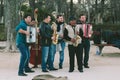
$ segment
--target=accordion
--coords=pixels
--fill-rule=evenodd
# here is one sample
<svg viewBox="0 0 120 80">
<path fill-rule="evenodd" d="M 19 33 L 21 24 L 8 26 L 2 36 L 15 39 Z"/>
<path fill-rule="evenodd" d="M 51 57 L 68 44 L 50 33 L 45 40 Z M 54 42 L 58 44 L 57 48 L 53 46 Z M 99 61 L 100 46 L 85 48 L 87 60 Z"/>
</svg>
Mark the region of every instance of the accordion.
<svg viewBox="0 0 120 80">
<path fill-rule="evenodd" d="M 27 30 L 30 34 L 31 35 L 27 35 L 26 38 L 26 42 L 29 43 L 35 43 L 36 41 L 36 28 L 31 26 L 27 26 Z"/>
</svg>

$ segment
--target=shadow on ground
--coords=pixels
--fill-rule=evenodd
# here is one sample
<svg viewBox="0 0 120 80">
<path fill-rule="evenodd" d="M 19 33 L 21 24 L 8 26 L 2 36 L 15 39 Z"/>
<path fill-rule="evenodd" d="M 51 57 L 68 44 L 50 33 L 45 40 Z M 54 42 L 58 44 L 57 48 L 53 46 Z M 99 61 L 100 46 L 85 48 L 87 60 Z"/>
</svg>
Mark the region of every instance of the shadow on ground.
<svg viewBox="0 0 120 80">
<path fill-rule="evenodd" d="M 101 56 L 108 57 L 113 57 L 120 58 L 120 53 L 105 53 Z"/>
<path fill-rule="evenodd" d="M 36 76 L 31 80 L 68 80 L 68 78 L 67 77 L 63 77 L 59 76 L 61 77 L 56 77 L 52 75 L 46 74 L 42 75 L 38 75 Z"/>
</svg>

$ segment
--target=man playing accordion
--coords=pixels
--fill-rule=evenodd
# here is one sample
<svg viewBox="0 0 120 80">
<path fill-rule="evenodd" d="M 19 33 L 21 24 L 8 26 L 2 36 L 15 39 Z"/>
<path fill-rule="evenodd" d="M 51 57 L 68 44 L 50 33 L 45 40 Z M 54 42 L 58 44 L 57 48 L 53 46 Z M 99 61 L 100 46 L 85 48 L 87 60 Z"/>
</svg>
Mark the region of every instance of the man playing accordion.
<svg viewBox="0 0 120 80">
<path fill-rule="evenodd" d="M 90 39 L 93 32 L 92 29 L 92 25 L 91 24 L 87 24 L 86 21 L 86 16 L 83 14 L 81 14 L 80 17 L 80 19 L 78 23 L 77 24 L 77 30 L 79 30 L 78 34 L 82 37 L 82 45 L 84 52 L 84 56 L 83 63 L 85 68 L 89 68 L 88 63 L 89 58 L 90 44 Z"/>
</svg>

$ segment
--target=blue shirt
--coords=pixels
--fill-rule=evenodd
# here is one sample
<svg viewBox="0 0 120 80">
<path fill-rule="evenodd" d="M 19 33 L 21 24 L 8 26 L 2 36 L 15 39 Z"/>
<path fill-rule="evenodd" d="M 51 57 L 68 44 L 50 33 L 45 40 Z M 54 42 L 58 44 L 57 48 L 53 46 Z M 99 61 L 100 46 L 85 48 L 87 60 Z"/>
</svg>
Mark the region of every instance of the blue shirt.
<svg viewBox="0 0 120 80">
<path fill-rule="evenodd" d="M 24 30 L 27 30 L 27 26 L 28 26 L 26 22 L 24 21 L 26 20 L 22 20 L 16 27 L 17 36 L 16 37 L 16 45 L 22 44 L 21 43 L 26 45 L 26 34 L 21 33 L 17 32 L 21 29 Z"/>
</svg>

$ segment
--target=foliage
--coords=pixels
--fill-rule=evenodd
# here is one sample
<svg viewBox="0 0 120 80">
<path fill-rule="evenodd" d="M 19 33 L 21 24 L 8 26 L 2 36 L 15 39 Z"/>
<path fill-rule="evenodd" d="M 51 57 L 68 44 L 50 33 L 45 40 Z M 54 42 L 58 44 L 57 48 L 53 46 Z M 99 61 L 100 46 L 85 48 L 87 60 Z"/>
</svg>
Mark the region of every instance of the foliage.
<svg viewBox="0 0 120 80">
<path fill-rule="evenodd" d="M 5 41 L 6 40 L 6 36 L 4 24 L 0 24 L 0 29 L 1 27 L 0 32 L 0 41 Z"/>
<path fill-rule="evenodd" d="M 43 19 L 43 15 L 47 13 L 51 15 L 52 22 L 53 20 L 54 22 L 54 17 L 52 16 L 50 11 L 45 8 L 38 7 L 38 22 L 40 23 Z M 32 10 L 32 8 L 30 6 L 24 5 L 20 8 L 22 8 L 21 11 L 23 11 L 25 13 L 29 12 L 33 13 Z"/>
<path fill-rule="evenodd" d="M 120 24 L 96 24 L 98 25 L 94 24 L 93 25 L 93 30 L 95 30 L 99 28 L 101 28 L 103 30 L 109 30 L 116 31 L 120 31 Z"/>
<path fill-rule="evenodd" d="M 25 12 L 28 8 L 27 5 L 21 5 L 21 11 Z"/>
</svg>

